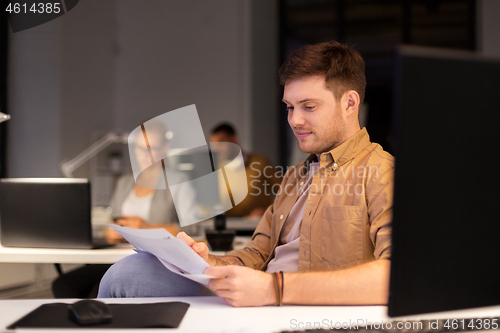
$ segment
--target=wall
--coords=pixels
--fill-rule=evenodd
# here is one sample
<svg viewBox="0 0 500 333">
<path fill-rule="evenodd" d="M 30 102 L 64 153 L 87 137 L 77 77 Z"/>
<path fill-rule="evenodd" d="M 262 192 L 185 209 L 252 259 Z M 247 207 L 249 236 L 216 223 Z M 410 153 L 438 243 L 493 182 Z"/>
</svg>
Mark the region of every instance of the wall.
<svg viewBox="0 0 500 333">
<path fill-rule="evenodd" d="M 59 176 L 58 167 L 61 156 L 61 92 L 59 79 L 60 75 L 60 22 L 56 20 L 29 30 L 10 35 L 8 77 L 8 108 L 11 118 L 8 123 L 9 128 L 8 133 L 7 165 L 9 177 L 54 177 Z"/>
<path fill-rule="evenodd" d="M 250 108 L 248 104 L 249 92 L 246 88 L 249 78 L 246 69 L 249 65 L 249 56 L 243 51 L 249 48 L 248 24 L 248 1 L 217 0 L 209 1 L 199 1 L 189 0 L 178 2 L 148 0 L 139 2 L 125 1 L 117 3 L 117 42 L 118 52 L 116 60 L 115 75 L 116 88 L 114 98 L 114 123 L 120 130 L 129 131 L 145 120 L 168 111 L 192 104 L 196 104 L 202 125 L 208 138 L 210 129 L 218 122 L 226 120 L 235 124 L 240 131 L 244 145 L 249 146 L 249 134 L 251 129 L 244 123 L 249 117 Z"/>
<path fill-rule="evenodd" d="M 76 7 L 61 18 L 61 46 L 60 79 L 59 83 L 61 87 L 61 156 L 62 160 L 69 160 L 89 146 L 95 138 L 95 133 L 104 133 L 113 130 L 114 89 L 115 85 L 114 79 L 116 52 L 116 25 L 115 12 L 116 0 L 106 1 L 87 0 L 79 2 Z M 76 177 L 89 177 L 89 164 L 86 164 L 75 172 Z"/>
</svg>

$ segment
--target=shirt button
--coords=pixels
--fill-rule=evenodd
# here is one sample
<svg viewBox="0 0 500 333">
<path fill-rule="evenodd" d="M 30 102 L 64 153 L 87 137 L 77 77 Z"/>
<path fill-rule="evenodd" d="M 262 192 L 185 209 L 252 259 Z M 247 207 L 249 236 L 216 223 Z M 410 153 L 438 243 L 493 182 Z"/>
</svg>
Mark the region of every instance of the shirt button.
<svg viewBox="0 0 500 333">
<path fill-rule="evenodd" d="M 282 220 L 284 216 L 282 215 L 280 215 L 280 220 Z"/>
<path fill-rule="evenodd" d="M 300 186 L 303 186 L 304 182 L 302 182 L 304 181 L 300 182 Z"/>
<path fill-rule="evenodd" d="M 334 163 L 333 166 L 335 168 L 337 168 L 337 163 Z"/>
</svg>

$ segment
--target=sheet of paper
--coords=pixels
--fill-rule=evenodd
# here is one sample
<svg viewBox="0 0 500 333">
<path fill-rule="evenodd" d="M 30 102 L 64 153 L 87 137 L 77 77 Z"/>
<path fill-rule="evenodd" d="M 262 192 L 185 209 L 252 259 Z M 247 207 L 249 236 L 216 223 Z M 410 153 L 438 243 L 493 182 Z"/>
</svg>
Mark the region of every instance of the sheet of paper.
<svg viewBox="0 0 500 333">
<path fill-rule="evenodd" d="M 190 279 L 207 285 L 209 280 L 214 277 L 202 273 L 210 265 L 204 260 L 186 244 L 172 235 L 166 230 L 162 228 L 156 229 L 134 229 L 110 224 L 111 227 L 119 233 L 140 252 L 147 252 L 154 255 L 170 270 L 175 273 Z"/>
<path fill-rule="evenodd" d="M 162 228 L 154 229 L 134 229 L 120 226 L 113 224 L 109 224 L 112 228 L 122 235 L 128 242 L 135 246 L 138 250 L 148 252 L 142 246 L 144 243 L 147 247 L 148 242 L 152 239 L 163 239 L 176 238 L 166 230 Z"/>
<path fill-rule="evenodd" d="M 174 236 L 165 229 L 161 228 L 149 229 L 136 229 L 124 227 L 114 224 L 110 224 L 110 226 L 115 227 L 115 226 L 121 228 L 120 230 L 129 234 L 135 235 L 141 237 L 152 239 L 175 238 L 177 238 Z"/>
<path fill-rule="evenodd" d="M 177 267 L 160 258 L 159 257 L 159 261 L 166 267 L 173 272 L 184 277 L 197 282 L 208 286 L 210 279 L 214 277 L 204 274 L 191 274 L 183 272 Z"/>
</svg>

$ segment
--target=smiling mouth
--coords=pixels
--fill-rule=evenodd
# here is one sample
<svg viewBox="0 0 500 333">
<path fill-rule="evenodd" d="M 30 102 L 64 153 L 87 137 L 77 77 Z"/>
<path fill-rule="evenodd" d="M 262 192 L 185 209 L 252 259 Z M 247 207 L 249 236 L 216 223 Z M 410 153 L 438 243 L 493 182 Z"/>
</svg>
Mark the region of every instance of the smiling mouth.
<svg viewBox="0 0 500 333">
<path fill-rule="evenodd" d="M 298 139 L 299 138 L 304 138 L 312 134 L 312 132 L 296 131 L 295 133 Z"/>
</svg>

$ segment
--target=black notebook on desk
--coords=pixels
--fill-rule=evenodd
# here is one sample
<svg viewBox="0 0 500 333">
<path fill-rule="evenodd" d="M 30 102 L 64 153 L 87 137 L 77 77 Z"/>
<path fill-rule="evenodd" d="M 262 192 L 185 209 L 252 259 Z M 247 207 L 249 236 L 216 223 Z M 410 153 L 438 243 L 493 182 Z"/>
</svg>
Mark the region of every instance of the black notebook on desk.
<svg viewBox="0 0 500 333">
<path fill-rule="evenodd" d="M 163 302 L 161 303 L 131 304 L 108 304 L 111 309 L 112 315 L 112 319 L 109 323 L 94 325 L 80 326 L 71 320 L 68 315 L 68 304 L 64 303 L 55 303 L 42 305 L 7 327 L 8 329 L 31 328 L 115 328 L 177 328 L 182 320 L 190 305 L 182 302 Z"/>
<path fill-rule="evenodd" d="M 52 248 L 79 249 L 88 249 L 102 247 L 108 244 L 102 239 L 94 239 L 92 235 L 91 214 L 91 200 L 90 183 L 88 179 L 66 178 L 11 178 L 0 180 L 0 235 L 2 247 Z"/>
</svg>

